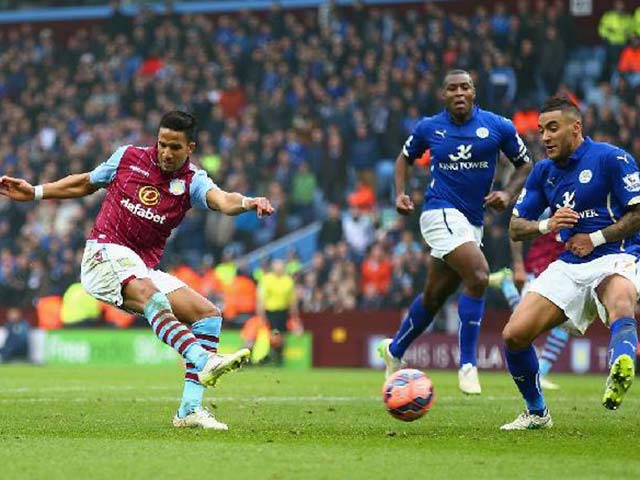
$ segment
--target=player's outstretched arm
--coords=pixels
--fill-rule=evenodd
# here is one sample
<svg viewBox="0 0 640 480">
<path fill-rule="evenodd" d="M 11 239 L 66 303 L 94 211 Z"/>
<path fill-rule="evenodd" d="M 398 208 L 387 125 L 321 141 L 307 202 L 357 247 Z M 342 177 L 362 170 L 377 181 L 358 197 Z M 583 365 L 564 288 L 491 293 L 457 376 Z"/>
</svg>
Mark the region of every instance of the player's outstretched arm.
<svg viewBox="0 0 640 480">
<path fill-rule="evenodd" d="M 234 216 L 251 210 L 255 210 L 258 217 L 267 216 L 273 214 L 275 210 L 268 199 L 261 197 L 246 197 L 239 193 L 233 192 L 227 192 L 217 188 L 211 188 L 206 195 L 207 205 L 210 209 L 219 211 L 227 215 Z"/>
<path fill-rule="evenodd" d="M 552 231 L 556 232 L 565 228 L 571 228 L 576 225 L 579 219 L 578 213 L 569 208 L 564 207 L 557 210 L 551 218 L 540 221 L 535 221 L 529 220 L 516 216 L 512 216 L 509 227 L 509 232 L 511 240 L 516 241 L 522 241 L 532 239 Z"/>
<path fill-rule="evenodd" d="M 38 200 L 46 198 L 59 199 L 63 199 L 83 197 L 94 193 L 98 188 L 90 183 L 88 173 L 70 175 L 57 181 L 41 185 L 33 186 L 27 180 L 5 176 L 0 177 L 0 194 L 17 201 L 29 201 Z"/>
</svg>

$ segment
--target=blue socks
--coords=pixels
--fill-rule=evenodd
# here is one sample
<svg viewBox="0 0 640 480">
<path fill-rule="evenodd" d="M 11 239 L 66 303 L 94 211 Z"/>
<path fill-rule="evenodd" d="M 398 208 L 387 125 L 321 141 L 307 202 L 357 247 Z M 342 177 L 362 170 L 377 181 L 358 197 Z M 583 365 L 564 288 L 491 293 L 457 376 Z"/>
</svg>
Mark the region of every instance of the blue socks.
<svg viewBox="0 0 640 480">
<path fill-rule="evenodd" d="M 569 339 L 569 333 L 562 328 L 558 327 L 552 329 L 545 342 L 539 363 L 539 372 L 540 376 L 546 376 L 550 371 L 565 347 Z"/>
<path fill-rule="evenodd" d="M 198 368 L 192 363 L 187 360 L 186 364 L 185 383 L 181 403 L 178 412 L 178 417 L 183 418 L 197 408 L 201 406 L 205 388 L 198 380 L 197 373 L 202 367 Z M 222 317 L 212 317 L 200 320 L 191 326 L 191 330 L 200 345 L 208 352 L 216 353 L 218 347 L 222 321 Z"/>
<path fill-rule="evenodd" d="M 424 331 L 433 321 L 433 316 L 423 307 L 422 300 L 423 295 L 419 294 L 414 300 L 410 307 L 407 315 L 402 322 L 400 327 L 389 347 L 390 353 L 397 358 L 402 358 L 410 345 L 417 337 L 421 335 Z"/>
<path fill-rule="evenodd" d="M 193 363 L 198 369 L 202 368 L 206 362 L 209 353 L 201 346 L 200 346 L 188 327 L 177 320 L 172 311 L 171 306 L 166 296 L 159 292 L 155 292 L 144 307 L 144 314 L 157 337 L 175 350 L 189 362 Z"/>
<path fill-rule="evenodd" d="M 529 412 L 536 415 L 543 416 L 546 409 L 544 398 L 538 380 L 538 360 L 533 345 L 522 351 L 512 352 L 505 347 L 505 354 L 508 368 L 527 405 Z"/>
<path fill-rule="evenodd" d="M 637 328 L 637 324 L 635 319 L 630 317 L 623 317 L 614 321 L 611 325 L 611 338 L 609 346 L 609 366 L 611 366 L 618 357 L 625 354 L 628 355 L 635 361 L 638 343 Z"/>
<path fill-rule="evenodd" d="M 521 297 L 512 279 L 510 278 L 505 278 L 501 283 L 501 290 L 507 301 L 510 309 L 513 311 L 518 304 L 520 303 Z"/>
<path fill-rule="evenodd" d="M 460 358 L 460 366 L 469 363 L 476 367 L 476 350 L 485 303 L 484 298 L 476 298 L 468 296 L 463 293 L 459 296 L 458 311 L 460 319 L 459 336 Z"/>
</svg>

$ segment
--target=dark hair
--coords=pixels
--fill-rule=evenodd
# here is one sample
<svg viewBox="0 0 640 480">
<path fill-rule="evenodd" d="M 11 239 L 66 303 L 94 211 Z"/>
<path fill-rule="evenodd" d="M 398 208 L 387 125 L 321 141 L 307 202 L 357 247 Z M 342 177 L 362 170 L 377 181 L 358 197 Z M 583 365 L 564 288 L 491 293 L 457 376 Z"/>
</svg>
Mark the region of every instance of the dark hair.
<svg viewBox="0 0 640 480">
<path fill-rule="evenodd" d="M 197 120 L 193 115 L 182 111 L 174 110 L 176 111 L 171 111 L 164 114 L 160 122 L 159 128 L 166 128 L 175 131 L 184 132 L 188 142 L 195 141 L 196 136 Z"/>
<path fill-rule="evenodd" d="M 581 118 L 581 114 L 578 107 L 572 100 L 567 97 L 561 96 L 555 96 L 547 99 L 542 106 L 539 113 L 542 113 L 559 110 L 565 113 L 569 112 L 578 118 Z"/>
<path fill-rule="evenodd" d="M 446 84 L 448 77 L 455 75 L 466 75 L 469 77 L 472 87 L 474 84 L 473 79 L 471 75 L 468 71 L 461 69 L 453 69 L 448 71 L 447 71 L 444 77 L 443 78 L 443 85 L 447 85 Z"/>
</svg>

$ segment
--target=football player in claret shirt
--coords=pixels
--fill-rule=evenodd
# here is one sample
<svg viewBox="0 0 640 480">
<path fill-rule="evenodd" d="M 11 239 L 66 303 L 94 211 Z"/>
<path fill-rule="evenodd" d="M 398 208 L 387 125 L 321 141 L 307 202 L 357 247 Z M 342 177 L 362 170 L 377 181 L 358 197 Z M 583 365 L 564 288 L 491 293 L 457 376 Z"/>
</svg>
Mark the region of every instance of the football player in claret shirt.
<svg viewBox="0 0 640 480">
<path fill-rule="evenodd" d="M 226 430 L 227 425 L 216 420 L 210 412 L 201 406 L 205 386 L 213 386 L 221 375 L 239 367 L 249 359 L 249 350 L 243 349 L 229 355 L 217 355 L 222 320 L 220 309 L 176 278 L 156 268 L 164 251 L 166 240 L 191 207 L 216 210 L 228 215 L 236 215 L 253 209 L 259 217 L 272 214 L 274 210 L 267 198 L 252 198 L 222 190 L 200 169 L 188 160 L 195 148 L 196 119 L 186 112 L 174 111 L 165 114 L 160 122 L 156 145 L 149 147 L 124 146 L 117 149 L 108 160 L 89 173 L 73 174 L 55 182 L 34 186 L 24 180 L 4 176 L 0 178 L 0 194 L 18 201 L 79 198 L 92 194 L 100 188 L 106 188 L 106 196 L 86 244 L 81 269 L 81 281 L 85 289 L 95 298 L 124 309 L 144 315 L 158 338 L 176 350 L 186 361 L 185 387 L 181 404 L 172 423 L 177 427 L 199 427 Z"/>
<path fill-rule="evenodd" d="M 446 300 L 462 283 L 463 289 L 458 301 L 460 358 L 458 375 L 461 392 L 468 394 L 481 394 L 476 364 L 477 342 L 484 310 L 484 296 L 488 284 L 489 266 L 481 249 L 483 217 L 486 206 L 502 211 L 514 202 L 530 170 L 529 154 L 511 121 L 474 105 L 475 89 L 471 76 L 464 70 L 451 70 L 444 78 L 442 96 L 446 108 L 440 114 L 423 118 L 416 126 L 397 159 L 395 171 L 396 210 L 406 216 L 414 211 L 414 204 L 405 192 L 406 177 L 411 164 L 430 148 L 432 181 L 426 189 L 420 223 L 423 238 L 430 248 L 430 265 L 424 292 L 416 297 L 394 338 L 383 340 L 377 348 L 386 365 L 386 376 L 403 367 L 402 357 L 409 346 L 429 325 Z M 501 150 L 517 169 L 504 191 L 492 191 L 493 177 Z"/>
<path fill-rule="evenodd" d="M 558 232 L 567 249 L 531 284 L 529 290 L 511 316 L 503 331 L 508 368 L 526 403 L 527 409 L 512 422 L 501 426 L 503 430 L 538 429 L 552 427 L 552 421 L 538 381 L 539 363 L 532 342 L 542 333 L 562 324 L 582 335 L 597 316 L 612 330 L 609 352 L 610 370 L 602 401 L 607 409 L 618 409 L 634 378 L 634 362 L 637 346 L 637 328 L 634 312 L 640 286 L 637 274 L 637 257 L 639 248 L 640 212 L 640 173 L 634 159 L 622 149 L 583 137 L 580 111 L 574 103 L 564 98 L 551 98 L 541 108 L 539 127 L 548 157 L 535 165 L 514 208 L 510 226 L 511 240 L 518 241 L 536 238 L 551 231 Z M 551 216 L 544 220 L 538 220 L 546 208 L 551 208 Z"/>
</svg>

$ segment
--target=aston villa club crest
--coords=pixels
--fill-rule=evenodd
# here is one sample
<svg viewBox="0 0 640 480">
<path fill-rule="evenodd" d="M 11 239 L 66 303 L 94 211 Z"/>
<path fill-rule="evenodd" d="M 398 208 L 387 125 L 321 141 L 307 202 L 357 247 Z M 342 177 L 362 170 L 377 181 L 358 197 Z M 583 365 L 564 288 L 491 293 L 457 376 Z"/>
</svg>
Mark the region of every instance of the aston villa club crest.
<svg viewBox="0 0 640 480">
<path fill-rule="evenodd" d="M 176 196 L 184 194 L 186 189 L 186 185 L 184 180 L 180 179 L 174 179 L 170 181 L 169 189 L 170 193 Z"/>
</svg>

